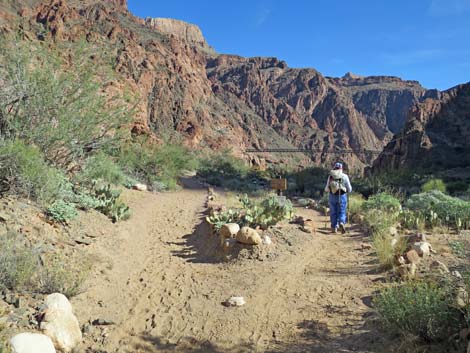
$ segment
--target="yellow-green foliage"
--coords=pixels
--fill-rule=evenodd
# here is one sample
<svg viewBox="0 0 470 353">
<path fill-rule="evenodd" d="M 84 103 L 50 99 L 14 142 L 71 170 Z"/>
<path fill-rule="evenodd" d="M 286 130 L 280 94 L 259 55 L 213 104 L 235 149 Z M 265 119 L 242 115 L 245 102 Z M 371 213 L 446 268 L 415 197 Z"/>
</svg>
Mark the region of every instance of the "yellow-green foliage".
<svg viewBox="0 0 470 353">
<path fill-rule="evenodd" d="M 385 192 L 381 192 L 381 193 L 371 196 L 368 200 L 363 203 L 363 207 L 365 211 L 371 211 L 378 210 L 396 214 L 401 210 L 400 200 L 393 195 Z"/>
<path fill-rule="evenodd" d="M 65 175 L 59 170 L 49 165 L 45 160 L 43 155 L 38 148 L 33 145 L 28 145 L 25 141 L 16 139 L 14 140 L 7 140 L 0 142 L 0 178 L 8 182 L 11 191 L 36 200 L 44 204 L 48 204 L 67 195 L 63 195 L 71 192 Z"/>
<path fill-rule="evenodd" d="M 446 191 L 446 186 L 443 180 L 441 179 L 432 179 L 423 184 L 421 188 L 422 192 L 427 192 L 435 190 L 438 191 L 445 193 Z"/>
<path fill-rule="evenodd" d="M 391 240 L 395 239 L 389 234 L 385 233 L 378 233 L 372 235 L 372 243 L 381 267 L 382 269 L 387 270 L 393 268 L 395 258 L 400 255 L 403 254 L 406 249 L 407 244 L 404 238 L 398 238 L 396 243 L 394 246 Z"/>
<path fill-rule="evenodd" d="M 357 193 L 352 193 L 348 195 L 349 209 L 350 214 L 352 215 L 361 213 L 363 205 L 365 201 L 362 195 Z"/>
</svg>

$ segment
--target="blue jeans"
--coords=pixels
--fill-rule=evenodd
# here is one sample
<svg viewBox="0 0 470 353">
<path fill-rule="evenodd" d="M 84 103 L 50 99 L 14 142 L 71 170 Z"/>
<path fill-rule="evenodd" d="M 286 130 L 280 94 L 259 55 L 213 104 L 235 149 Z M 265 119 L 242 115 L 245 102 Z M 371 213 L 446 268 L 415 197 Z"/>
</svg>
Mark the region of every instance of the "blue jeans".
<svg viewBox="0 0 470 353">
<path fill-rule="evenodd" d="M 331 193 L 329 195 L 330 217 L 331 228 L 337 228 L 340 223 L 346 224 L 347 199 L 347 194 L 339 195 L 335 195 Z"/>
</svg>

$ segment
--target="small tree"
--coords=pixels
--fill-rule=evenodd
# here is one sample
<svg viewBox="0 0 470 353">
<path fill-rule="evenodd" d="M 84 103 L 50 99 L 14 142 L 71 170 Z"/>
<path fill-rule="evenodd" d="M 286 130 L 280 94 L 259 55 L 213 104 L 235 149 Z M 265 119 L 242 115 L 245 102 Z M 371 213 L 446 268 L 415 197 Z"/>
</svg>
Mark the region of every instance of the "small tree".
<svg viewBox="0 0 470 353">
<path fill-rule="evenodd" d="M 0 45 L 0 136 L 7 139 L 18 138 L 35 145 L 43 152 L 47 160 L 61 167 L 69 167 L 73 161 L 120 138 L 120 128 L 129 121 L 132 112 L 124 96 L 105 96 L 102 88 L 109 79 L 109 73 L 105 70 L 98 71 L 96 63 L 90 58 L 92 49 L 83 44 L 66 48 L 60 53 L 39 44 L 21 41 L 4 40 Z"/>
</svg>

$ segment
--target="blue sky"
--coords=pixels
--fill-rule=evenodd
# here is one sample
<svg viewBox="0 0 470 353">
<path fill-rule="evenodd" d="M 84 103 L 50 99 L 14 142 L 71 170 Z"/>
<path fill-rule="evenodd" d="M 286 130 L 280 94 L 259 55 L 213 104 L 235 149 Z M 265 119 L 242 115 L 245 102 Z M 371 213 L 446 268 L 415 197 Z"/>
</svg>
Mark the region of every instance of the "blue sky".
<svg viewBox="0 0 470 353">
<path fill-rule="evenodd" d="M 168 1 L 128 0 L 129 10 L 139 17 L 165 17 L 174 18 L 197 24 L 201 29 L 208 42 L 217 52 L 247 56 L 274 56 L 286 61 L 290 67 L 312 67 L 327 76 L 340 76 L 349 71 L 361 75 L 391 75 L 418 81 L 427 88 L 447 89 L 457 84 L 470 81 L 470 0 L 266 0 L 241 0 L 235 1 L 213 0 L 174 0 Z"/>
</svg>

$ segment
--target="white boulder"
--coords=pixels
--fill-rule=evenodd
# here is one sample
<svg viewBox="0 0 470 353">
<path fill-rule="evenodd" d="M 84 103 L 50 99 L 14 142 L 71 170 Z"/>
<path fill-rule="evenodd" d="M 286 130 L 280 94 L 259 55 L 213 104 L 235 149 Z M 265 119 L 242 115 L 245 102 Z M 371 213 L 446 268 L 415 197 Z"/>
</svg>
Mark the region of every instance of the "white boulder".
<svg viewBox="0 0 470 353">
<path fill-rule="evenodd" d="M 82 340 L 82 334 L 78 320 L 73 313 L 71 304 L 66 297 L 58 293 L 54 293 L 45 298 L 46 308 L 43 313 L 44 317 L 40 325 L 40 327 L 44 334 L 50 337 L 56 348 L 62 352 L 67 353 L 71 352 Z"/>
<path fill-rule="evenodd" d="M 71 303 L 69 301 L 66 296 L 60 293 L 55 293 L 48 295 L 45 299 L 45 303 L 46 309 L 57 310 L 72 313 L 73 311 Z"/>
<path fill-rule="evenodd" d="M 42 334 L 32 333 L 20 333 L 11 338 L 10 342 L 12 353 L 57 353 L 51 340 L 48 336 Z"/>
</svg>

